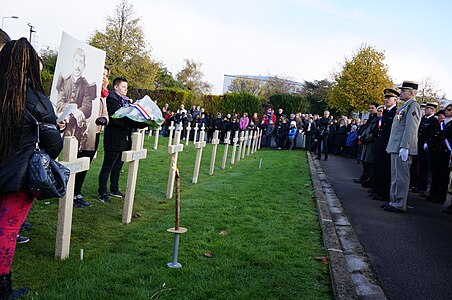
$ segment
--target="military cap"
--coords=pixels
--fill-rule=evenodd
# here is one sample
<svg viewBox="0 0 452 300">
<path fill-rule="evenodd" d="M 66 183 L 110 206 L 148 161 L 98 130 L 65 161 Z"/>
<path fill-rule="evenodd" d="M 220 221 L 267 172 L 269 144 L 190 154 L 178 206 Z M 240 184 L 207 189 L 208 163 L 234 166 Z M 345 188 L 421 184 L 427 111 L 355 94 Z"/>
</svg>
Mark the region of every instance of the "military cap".
<svg viewBox="0 0 452 300">
<path fill-rule="evenodd" d="M 428 102 L 427 104 L 426 102 L 426 107 L 429 107 L 435 109 L 437 108 L 437 103 L 432 102 Z"/>
<path fill-rule="evenodd" d="M 414 81 L 403 81 L 402 86 L 398 87 L 401 89 L 413 90 L 417 90 L 418 88 L 418 82 Z"/>
<path fill-rule="evenodd" d="M 441 114 L 445 116 L 445 110 L 443 109 L 441 110 L 440 110 L 435 114 L 436 116 L 441 115 Z"/>
<path fill-rule="evenodd" d="M 420 103 L 421 108 L 425 108 L 426 107 L 426 103 Z"/>
<path fill-rule="evenodd" d="M 397 93 L 397 91 L 393 89 L 388 88 L 384 90 L 384 96 L 387 97 L 399 97 L 400 95 L 398 91 Z"/>
</svg>

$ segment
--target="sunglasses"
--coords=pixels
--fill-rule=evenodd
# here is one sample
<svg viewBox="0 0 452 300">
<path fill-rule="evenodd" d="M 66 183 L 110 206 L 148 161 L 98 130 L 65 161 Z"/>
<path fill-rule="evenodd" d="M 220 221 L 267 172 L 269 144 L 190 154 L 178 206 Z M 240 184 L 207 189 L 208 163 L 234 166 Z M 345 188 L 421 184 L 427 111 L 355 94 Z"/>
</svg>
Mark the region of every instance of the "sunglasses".
<svg viewBox="0 0 452 300">
<path fill-rule="evenodd" d="M 448 108 L 448 109 L 445 110 L 447 111 L 452 111 L 452 108 Z"/>
</svg>

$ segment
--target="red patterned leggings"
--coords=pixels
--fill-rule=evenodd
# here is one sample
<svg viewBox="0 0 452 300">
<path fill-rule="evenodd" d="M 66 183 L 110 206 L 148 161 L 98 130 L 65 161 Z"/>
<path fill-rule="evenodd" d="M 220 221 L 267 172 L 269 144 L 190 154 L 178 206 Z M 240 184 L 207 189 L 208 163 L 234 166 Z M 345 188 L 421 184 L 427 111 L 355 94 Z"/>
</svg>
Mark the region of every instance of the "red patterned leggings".
<svg viewBox="0 0 452 300">
<path fill-rule="evenodd" d="M 34 201 L 35 197 L 33 194 L 24 191 L 20 191 L 4 195 L 0 195 L 0 275 L 9 274 L 16 247 L 16 240 L 20 227 L 25 220 Z"/>
</svg>

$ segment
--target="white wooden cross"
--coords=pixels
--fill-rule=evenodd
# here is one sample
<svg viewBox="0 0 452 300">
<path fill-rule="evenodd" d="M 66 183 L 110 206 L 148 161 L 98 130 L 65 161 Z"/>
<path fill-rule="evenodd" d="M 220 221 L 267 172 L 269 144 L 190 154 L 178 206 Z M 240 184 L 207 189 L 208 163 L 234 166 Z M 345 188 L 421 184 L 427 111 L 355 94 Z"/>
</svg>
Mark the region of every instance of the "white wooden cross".
<svg viewBox="0 0 452 300">
<path fill-rule="evenodd" d="M 239 139 L 238 136 L 238 131 L 235 131 L 235 133 L 234 137 L 232 141 L 233 141 L 233 145 L 231 159 L 231 164 L 235 164 L 235 159 L 237 147 L 237 143 Z"/>
<path fill-rule="evenodd" d="M 168 147 L 168 151 L 171 155 L 171 161 L 170 165 L 168 181 L 166 198 L 171 199 L 173 195 L 175 178 L 177 165 L 178 155 L 179 152 L 183 151 L 183 144 L 180 144 L 180 131 L 176 131 L 174 141 L 174 145 L 169 145 Z"/>
<path fill-rule="evenodd" d="M 195 163 L 193 176 L 192 181 L 192 183 L 196 184 L 198 180 L 199 174 L 200 165 L 202 156 L 203 149 L 206 145 L 206 143 L 204 140 L 205 132 L 204 128 L 205 130 L 204 123 L 201 129 L 199 141 L 195 143 L 195 148 L 198 148 Z"/>
<path fill-rule="evenodd" d="M 245 136 L 245 132 L 243 131 L 240 132 L 239 144 L 239 148 L 237 157 L 237 161 L 240 161 L 241 159 L 243 144 L 245 139 L 244 134 Z"/>
<path fill-rule="evenodd" d="M 161 128 L 162 127 L 160 127 L 156 129 L 155 132 L 154 146 L 153 149 L 156 150 L 158 149 L 158 144 L 159 136 Z"/>
<path fill-rule="evenodd" d="M 214 170 L 216 157 L 217 147 L 220 141 L 218 138 L 219 132 L 218 130 L 215 130 L 213 137 L 211 141 L 212 147 L 212 153 L 210 166 L 209 175 L 213 175 L 214 174 Z"/>
<path fill-rule="evenodd" d="M 55 259 L 63 260 L 69 257 L 70 244 L 72 220 L 75 177 L 77 173 L 88 170 L 90 165 L 90 161 L 89 157 L 77 158 L 78 150 L 78 140 L 73 136 L 68 136 L 64 138 L 63 149 L 63 157 L 61 163 L 70 169 L 70 175 L 65 196 L 59 199 L 58 218 L 56 238 L 55 255 Z"/>
<path fill-rule="evenodd" d="M 230 131 L 228 131 L 224 140 L 224 143 L 225 145 L 223 157 L 221 169 L 225 169 L 226 165 L 227 156 L 228 152 L 228 148 L 231 141 L 230 140 Z"/>
<path fill-rule="evenodd" d="M 258 131 L 253 130 L 255 131 L 252 131 L 252 137 L 251 142 L 252 140 L 251 147 L 251 154 L 254 154 L 255 147 L 256 143 L 257 135 L 256 136 L 257 132 Z"/>
<path fill-rule="evenodd" d="M 246 158 L 245 157 L 247 144 L 249 133 L 249 131 L 247 131 L 246 130 L 244 139 L 243 144 L 242 155 L 242 159 Z"/>
<path fill-rule="evenodd" d="M 253 136 L 253 132 L 255 132 L 250 130 L 249 133 L 248 139 L 249 138 L 247 146 L 247 151 L 246 156 L 249 156 L 250 155 L 251 145 L 252 147 Z"/>
<path fill-rule="evenodd" d="M 260 149 L 261 147 L 262 138 L 263 132 L 261 129 L 259 132 L 259 141 L 257 149 Z"/>
<path fill-rule="evenodd" d="M 189 144 L 189 140 L 190 136 L 191 126 L 189 122 L 188 125 L 186 129 L 186 141 L 185 145 L 188 145 Z"/>
<path fill-rule="evenodd" d="M 255 140 L 254 147 L 254 151 L 253 151 L 254 153 L 257 152 L 257 149 L 259 141 L 259 134 L 260 130 L 261 129 L 257 128 L 255 134 Z"/>
<path fill-rule="evenodd" d="M 153 132 L 150 128 L 149 130 L 148 137 L 151 137 Z"/>
<path fill-rule="evenodd" d="M 132 212 L 133 208 L 137 177 L 139 165 L 139 160 L 147 158 L 147 149 L 143 149 L 142 139 L 144 141 L 144 133 L 136 132 L 132 134 L 132 145 L 131 150 L 122 152 L 122 161 L 130 163 L 129 165 L 127 183 L 125 194 L 122 221 L 125 225 L 131 222 Z"/>
<path fill-rule="evenodd" d="M 194 142 L 193 140 L 194 144 L 195 144 L 197 140 L 197 133 L 199 129 L 198 126 L 199 123 L 196 123 L 194 130 L 193 128 L 194 132 Z"/>
<path fill-rule="evenodd" d="M 174 125 L 174 121 L 171 121 L 169 128 L 168 126 L 169 131 L 168 146 L 170 146 L 172 144 L 173 132 L 175 128 Z"/>
</svg>

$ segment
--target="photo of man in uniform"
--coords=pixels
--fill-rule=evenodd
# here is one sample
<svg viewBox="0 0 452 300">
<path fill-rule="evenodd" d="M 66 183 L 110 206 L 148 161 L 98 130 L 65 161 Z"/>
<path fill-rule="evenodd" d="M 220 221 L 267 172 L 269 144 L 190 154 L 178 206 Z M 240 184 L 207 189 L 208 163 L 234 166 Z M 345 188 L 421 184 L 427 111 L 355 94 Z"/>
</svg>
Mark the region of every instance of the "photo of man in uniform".
<svg viewBox="0 0 452 300">
<path fill-rule="evenodd" d="M 90 117 L 92 112 L 92 104 L 96 97 L 96 93 L 97 87 L 95 83 L 89 83 L 82 74 L 86 66 L 85 52 L 80 48 L 76 48 L 73 55 L 72 62 L 72 73 L 65 76 L 60 74 L 56 85 L 56 89 L 58 93 L 56 107 L 57 115 L 62 114 L 68 104 L 75 104 L 78 106 L 70 112 L 67 118 L 67 127 L 64 133 L 64 136 L 75 136 L 79 143 L 79 149 L 83 149 L 87 139 L 87 130 L 88 126 L 87 121 Z"/>
</svg>

